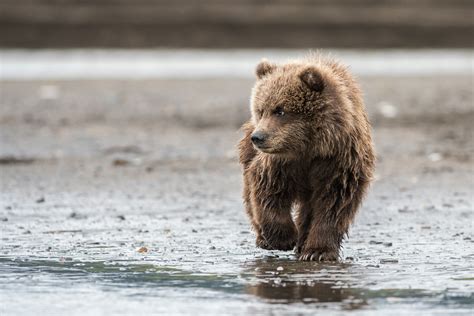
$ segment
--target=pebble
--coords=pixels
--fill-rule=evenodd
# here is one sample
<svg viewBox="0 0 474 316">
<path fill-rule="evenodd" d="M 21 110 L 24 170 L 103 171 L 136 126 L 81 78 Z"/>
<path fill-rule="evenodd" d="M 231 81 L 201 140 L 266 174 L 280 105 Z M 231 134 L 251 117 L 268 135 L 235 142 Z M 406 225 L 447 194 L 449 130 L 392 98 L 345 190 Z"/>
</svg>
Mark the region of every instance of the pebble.
<svg viewBox="0 0 474 316">
<path fill-rule="evenodd" d="M 376 241 L 372 240 L 368 243 L 371 244 L 382 244 L 384 243 L 380 241 Z"/>
<path fill-rule="evenodd" d="M 122 159 L 116 159 L 113 161 L 113 165 L 116 166 L 125 166 L 130 164 L 130 162 L 126 160 Z"/>
<path fill-rule="evenodd" d="M 76 219 L 84 219 L 88 217 L 86 216 L 76 212 L 72 212 L 69 216 L 69 218 Z"/>
<path fill-rule="evenodd" d="M 148 252 L 148 248 L 141 246 L 143 247 L 139 247 L 137 250 L 137 252 L 142 253 L 146 253 Z"/>
<path fill-rule="evenodd" d="M 435 152 L 428 154 L 428 159 L 433 162 L 437 162 L 443 159 L 443 158 L 442 154 Z"/>
<path fill-rule="evenodd" d="M 383 117 L 388 118 L 394 118 L 398 115 L 398 111 L 397 107 L 390 103 L 385 101 L 383 101 L 379 103 L 378 102 L 377 106 L 379 113 L 382 114 Z"/>
<path fill-rule="evenodd" d="M 380 259 L 380 263 L 382 264 L 389 263 L 397 263 L 399 262 L 398 259 L 384 258 L 385 259 Z"/>
<path fill-rule="evenodd" d="M 282 271 L 285 269 L 281 266 L 279 266 L 279 268 L 278 266 L 276 270 L 278 271 Z"/>
<path fill-rule="evenodd" d="M 410 209 L 406 206 L 402 207 L 404 208 L 400 208 L 399 207 L 398 212 L 403 213 L 410 213 L 414 211 Z"/>
<path fill-rule="evenodd" d="M 369 264 L 365 267 L 379 268 L 381 266 L 377 265 Z"/>
</svg>

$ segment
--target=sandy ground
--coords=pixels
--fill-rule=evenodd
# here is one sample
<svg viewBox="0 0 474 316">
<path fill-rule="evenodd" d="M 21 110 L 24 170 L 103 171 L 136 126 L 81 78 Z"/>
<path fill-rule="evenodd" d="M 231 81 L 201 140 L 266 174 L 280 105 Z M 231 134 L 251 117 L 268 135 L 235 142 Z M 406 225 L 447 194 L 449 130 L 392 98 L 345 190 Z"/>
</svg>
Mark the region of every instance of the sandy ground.
<svg viewBox="0 0 474 316">
<path fill-rule="evenodd" d="M 344 247 L 342 263 L 334 264 L 303 263 L 297 261 L 291 252 L 264 251 L 256 248 L 241 202 L 241 177 L 234 147 L 240 136 L 238 127 L 248 116 L 248 98 L 252 81 L 244 79 L 170 80 L 42 81 L 1 81 L 0 134 L 0 311 L 2 315 L 64 314 L 73 315 L 96 314 L 251 314 L 278 315 L 321 312 L 361 314 L 472 314 L 474 285 L 473 250 L 473 137 L 472 124 L 474 120 L 472 76 L 375 76 L 361 78 L 375 137 L 378 154 L 377 178 Z"/>
</svg>

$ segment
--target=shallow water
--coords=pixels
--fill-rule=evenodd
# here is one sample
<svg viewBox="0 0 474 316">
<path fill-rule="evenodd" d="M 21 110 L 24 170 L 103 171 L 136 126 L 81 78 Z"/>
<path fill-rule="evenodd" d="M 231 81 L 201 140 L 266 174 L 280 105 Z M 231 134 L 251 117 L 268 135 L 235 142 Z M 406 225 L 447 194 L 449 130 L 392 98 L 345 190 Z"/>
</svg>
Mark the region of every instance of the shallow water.
<svg viewBox="0 0 474 316">
<path fill-rule="evenodd" d="M 2 299 L 6 299 L 2 311 L 6 314 L 28 314 L 34 311 L 49 314 L 71 313 L 78 314 L 86 310 L 95 309 L 104 314 L 111 313 L 189 313 L 216 314 L 268 313 L 284 314 L 288 312 L 310 313 L 320 309 L 336 313 L 346 311 L 365 313 L 380 311 L 391 313 L 407 313 L 433 311 L 440 313 L 471 314 L 473 302 L 472 293 L 450 289 L 435 291 L 419 288 L 388 288 L 372 289 L 365 275 L 372 272 L 361 265 L 344 264 L 324 265 L 303 263 L 287 258 L 264 257 L 241 265 L 237 273 L 209 273 L 181 270 L 156 264 L 124 261 L 108 262 L 84 262 L 40 259 L 16 260 L 1 258 L 2 281 L 7 281 L 2 288 Z M 7 292 L 15 292 L 15 297 L 6 297 Z M 28 297 L 27 305 L 20 303 Z"/>
</svg>

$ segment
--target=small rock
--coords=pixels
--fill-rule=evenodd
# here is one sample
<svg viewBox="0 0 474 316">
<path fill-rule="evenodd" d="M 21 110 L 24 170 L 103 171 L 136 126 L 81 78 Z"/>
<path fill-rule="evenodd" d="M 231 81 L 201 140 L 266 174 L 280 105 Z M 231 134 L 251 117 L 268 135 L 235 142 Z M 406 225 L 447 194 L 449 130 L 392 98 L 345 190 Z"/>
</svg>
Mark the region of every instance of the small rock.
<svg viewBox="0 0 474 316">
<path fill-rule="evenodd" d="M 147 253 L 148 251 L 148 249 L 146 247 L 142 246 L 143 247 L 139 247 L 137 250 L 137 252 L 142 253 Z"/>
<path fill-rule="evenodd" d="M 2 217 L 4 218 L 0 218 L 0 221 L 5 222 L 9 221 L 8 220 L 8 218 L 6 217 Z"/>
<path fill-rule="evenodd" d="M 117 158 L 112 161 L 113 166 L 119 166 L 117 167 L 124 166 L 137 166 L 141 164 L 141 159 L 137 158 L 130 159 L 122 158 Z"/>
<path fill-rule="evenodd" d="M 387 247 L 391 247 L 393 245 L 392 242 L 384 242 L 383 245 Z"/>
<path fill-rule="evenodd" d="M 148 167 L 146 167 L 145 171 L 148 173 L 150 173 L 154 171 L 154 168 L 150 166 Z"/>
<path fill-rule="evenodd" d="M 37 198 L 36 203 L 44 203 L 45 202 L 45 198 L 43 197 L 42 197 L 38 199 Z"/>
<path fill-rule="evenodd" d="M 39 90 L 38 93 L 40 98 L 44 100 L 54 100 L 58 98 L 60 94 L 60 91 L 58 86 L 56 85 L 41 85 Z"/>
<path fill-rule="evenodd" d="M 123 159 L 117 159 L 113 160 L 113 165 L 116 166 L 125 166 L 130 165 L 130 161 Z"/>
<path fill-rule="evenodd" d="M 381 266 L 377 265 L 369 264 L 365 267 L 369 267 L 378 268 Z"/>
<path fill-rule="evenodd" d="M 30 164 L 34 162 L 34 159 L 28 158 L 17 157 L 9 156 L 4 156 L 0 157 L 0 165 L 19 164 Z"/>
<path fill-rule="evenodd" d="M 401 213 L 410 213 L 414 211 L 412 210 L 410 210 L 407 206 L 403 206 L 405 207 L 398 209 L 398 212 Z"/>
<path fill-rule="evenodd" d="M 77 219 L 84 219 L 87 217 L 84 215 L 82 215 L 76 212 L 72 212 L 69 216 L 70 218 Z"/>
<path fill-rule="evenodd" d="M 433 162 L 437 162 L 443 159 L 442 155 L 439 153 L 435 152 L 433 153 L 432 153 L 428 155 L 428 159 Z"/>
<path fill-rule="evenodd" d="M 382 259 L 380 259 L 380 263 L 382 264 L 391 263 L 397 263 L 399 262 L 398 259 L 386 258 Z"/>
<path fill-rule="evenodd" d="M 368 243 L 371 244 L 382 244 L 384 243 L 380 241 L 376 241 L 372 240 Z"/>
<path fill-rule="evenodd" d="M 377 104 L 377 105 L 379 113 L 386 118 L 395 118 L 398 114 L 398 109 L 393 105 L 387 102 L 383 101 Z"/>
<path fill-rule="evenodd" d="M 117 218 L 123 221 L 126 220 L 125 216 L 123 215 L 118 215 Z"/>
</svg>

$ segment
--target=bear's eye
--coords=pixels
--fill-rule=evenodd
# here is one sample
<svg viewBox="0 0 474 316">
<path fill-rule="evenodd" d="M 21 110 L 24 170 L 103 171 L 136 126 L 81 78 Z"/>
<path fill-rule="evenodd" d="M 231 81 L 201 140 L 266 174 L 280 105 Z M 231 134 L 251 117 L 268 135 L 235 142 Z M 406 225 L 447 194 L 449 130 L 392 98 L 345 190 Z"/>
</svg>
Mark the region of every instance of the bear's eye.
<svg viewBox="0 0 474 316">
<path fill-rule="evenodd" d="M 277 116 L 284 116 L 285 114 L 284 110 L 280 107 L 278 107 L 272 112 Z"/>
</svg>

